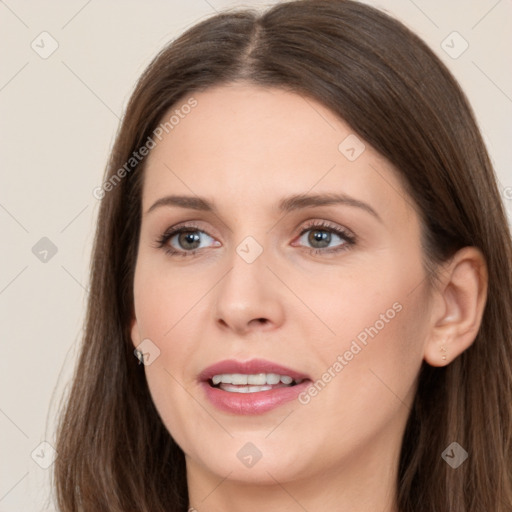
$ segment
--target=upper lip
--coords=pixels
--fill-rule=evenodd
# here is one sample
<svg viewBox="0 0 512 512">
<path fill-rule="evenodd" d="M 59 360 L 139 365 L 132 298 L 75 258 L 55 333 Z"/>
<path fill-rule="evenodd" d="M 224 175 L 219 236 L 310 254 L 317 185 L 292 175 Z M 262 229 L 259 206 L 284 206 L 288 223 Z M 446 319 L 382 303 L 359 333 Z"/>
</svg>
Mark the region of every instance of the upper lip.
<svg viewBox="0 0 512 512">
<path fill-rule="evenodd" d="M 309 376 L 305 374 L 276 363 L 260 359 L 253 359 L 248 361 L 226 360 L 218 362 L 204 369 L 199 375 L 199 381 L 210 381 L 215 375 L 228 374 L 245 374 L 274 373 L 283 376 L 288 376 L 294 379 L 295 381 L 309 379 Z"/>
</svg>

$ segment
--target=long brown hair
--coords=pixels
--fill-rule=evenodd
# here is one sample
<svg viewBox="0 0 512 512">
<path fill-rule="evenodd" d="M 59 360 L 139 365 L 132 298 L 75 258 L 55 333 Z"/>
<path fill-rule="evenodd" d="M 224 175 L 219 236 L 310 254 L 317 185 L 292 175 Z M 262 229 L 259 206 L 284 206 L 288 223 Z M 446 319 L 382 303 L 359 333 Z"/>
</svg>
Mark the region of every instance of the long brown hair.
<svg viewBox="0 0 512 512">
<path fill-rule="evenodd" d="M 467 99 L 452 76 L 430 49 L 405 26 L 374 8 L 348 0 L 301 0 L 279 3 L 263 13 L 247 10 L 219 13 L 193 26 L 159 53 L 140 78 L 126 110 L 106 172 L 105 181 L 117 176 L 103 191 L 93 252 L 86 328 L 73 382 L 58 428 L 55 479 L 57 502 L 62 512 L 186 511 L 187 491 L 184 456 L 161 421 L 150 396 L 143 369 L 134 356 L 129 327 L 133 312 L 133 280 L 141 217 L 141 181 L 144 159 L 120 176 L 119 171 L 146 142 L 170 107 L 212 86 L 243 80 L 266 87 L 280 87 L 317 100 L 329 108 L 396 167 L 422 220 L 425 263 L 432 269 L 464 246 L 477 246 L 485 257 L 489 273 L 488 298 L 481 327 L 473 345 L 447 367 L 435 368 L 423 363 L 416 395 L 403 438 L 397 485 L 399 512 L 510 512 L 512 508 L 512 252 L 510 234 L 490 161 Z M 469 453 L 469 458 L 455 470 L 440 455 L 455 440 Z"/>
</svg>

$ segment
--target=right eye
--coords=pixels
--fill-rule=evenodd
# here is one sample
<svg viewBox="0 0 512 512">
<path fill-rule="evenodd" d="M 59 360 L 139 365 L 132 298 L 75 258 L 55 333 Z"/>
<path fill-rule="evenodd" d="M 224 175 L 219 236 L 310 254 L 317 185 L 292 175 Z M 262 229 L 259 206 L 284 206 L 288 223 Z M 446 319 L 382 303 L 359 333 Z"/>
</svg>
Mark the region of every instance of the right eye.
<svg viewBox="0 0 512 512">
<path fill-rule="evenodd" d="M 205 232 L 194 226 L 189 225 L 185 225 L 177 228 L 169 228 L 157 241 L 158 247 L 164 249 L 167 254 L 186 256 L 193 255 L 198 250 L 212 245 L 217 246 L 221 244 Z"/>
</svg>

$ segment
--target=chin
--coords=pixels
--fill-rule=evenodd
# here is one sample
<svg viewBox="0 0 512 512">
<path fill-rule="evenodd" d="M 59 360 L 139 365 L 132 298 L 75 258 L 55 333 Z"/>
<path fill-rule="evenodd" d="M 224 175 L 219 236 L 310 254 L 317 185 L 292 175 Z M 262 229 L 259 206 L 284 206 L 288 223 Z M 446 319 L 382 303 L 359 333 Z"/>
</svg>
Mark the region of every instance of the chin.
<svg viewBox="0 0 512 512">
<path fill-rule="evenodd" d="M 188 451 L 187 465 L 200 466 L 209 473 L 228 480 L 246 484 L 267 485 L 275 485 L 276 481 L 280 483 L 309 477 L 314 463 L 306 461 L 307 457 L 301 447 L 303 443 L 298 442 L 289 447 L 283 446 L 282 442 L 278 444 L 271 443 L 262 436 L 257 439 L 253 436 L 246 436 L 243 441 L 239 438 L 232 439 L 227 443 L 217 443 L 218 450 L 212 451 L 204 447 L 194 450 Z"/>
<path fill-rule="evenodd" d="M 284 464 L 279 461 L 271 460 L 264 461 L 263 458 L 251 467 L 246 467 L 241 463 L 233 462 L 232 459 L 223 461 L 218 460 L 211 464 L 210 461 L 195 461 L 200 464 L 210 473 L 217 475 L 221 478 L 225 478 L 230 481 L 249 485 L 272 485 L 297 479 L 300 476 L 296 474 L 295 468 L 288 463 Z"/>
</svg>

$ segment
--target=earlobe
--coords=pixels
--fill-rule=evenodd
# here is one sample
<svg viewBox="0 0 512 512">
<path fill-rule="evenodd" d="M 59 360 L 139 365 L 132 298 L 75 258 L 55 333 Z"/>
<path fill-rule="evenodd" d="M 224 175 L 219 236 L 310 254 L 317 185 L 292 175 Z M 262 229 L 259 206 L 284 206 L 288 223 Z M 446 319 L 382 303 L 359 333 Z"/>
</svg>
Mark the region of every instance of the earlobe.
<svg viewBox="0 0 512 512">
<path fill-rule="evenodd" d="M 457 252 L 441 272 L 432 297 L 434 304 L 431 310 L 430 328 L 425 347 L 424 360 L 432 366 L 446 366 L 473 344 L 480 327 L 487 297 L 488 276 L 485 260 L 481 252 L 476 247 L 465 247 Z"/>
</svg>

